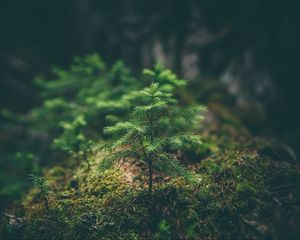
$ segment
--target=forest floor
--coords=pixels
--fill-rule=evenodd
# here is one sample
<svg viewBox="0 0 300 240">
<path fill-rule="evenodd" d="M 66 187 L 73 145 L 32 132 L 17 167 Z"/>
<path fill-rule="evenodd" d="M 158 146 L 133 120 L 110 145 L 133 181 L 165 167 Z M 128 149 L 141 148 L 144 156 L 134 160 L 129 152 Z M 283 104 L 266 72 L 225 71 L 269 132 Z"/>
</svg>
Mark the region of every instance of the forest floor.
<svg viewBox="0 0 300 240">
<path fill-rule="evenodd" d="M 14 204 L 8 211 L 13 216 L 20 217 L 23 222 L 21 228 L 16 228 L 4 219 L 1 222 L 1 233 L 4 238 L 45 239 L 173 239 L 242 238 L 299 238 L 300 198 L 300 168 L 286 147 L 278 142 L 265 139 L 253 138 L 234 115 L 224 105 L 210 106 L 209 120 L 201 131 L 205 143 L 200 152 L 190 152 L 184 161 L 186 166 L 198 176 L 199 183 L 193 187 L 182 178 L 168 179 L 154 184 L 153 198 L 150 203 L 147 199 L 147 187 L 141 179 L 136 179 L 141 168 L 125 163 L 120 165 L 100 176 L 97 167 L 103 156 L 96 154 L 90 158 L 91 168 L 88 172 L 85 163 L 78 166 L 72 161 L 45 169 L 45 177 L 53 190 L 49 196 L 49 210 L 46 209 L 43 199 L 37 189 L 33 189 L 19 201 Z"/>
</svg>

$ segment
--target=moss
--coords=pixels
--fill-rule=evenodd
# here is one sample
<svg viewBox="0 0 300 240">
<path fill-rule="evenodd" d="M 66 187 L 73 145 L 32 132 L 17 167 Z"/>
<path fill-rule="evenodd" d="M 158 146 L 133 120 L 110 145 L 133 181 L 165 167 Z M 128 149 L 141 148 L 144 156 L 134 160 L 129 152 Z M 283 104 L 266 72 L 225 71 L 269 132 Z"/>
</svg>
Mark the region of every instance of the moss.
<svg viewBox="0 0 300 240">
<path fill-rule="evenodd" d="M 195 173 L 200 182 L 196 185 L 190 185 L 183 179 L 179 178 L 173 179 L 163 184 L 156 185 L 151 204 L 147 199 L 147 192 L 143 189 L 128 183 L 120 170 L 110 170 L 102 174 L 97 173 L 95 164 L 89 174 L 79 169 L 75 173 L 79 182 L 78 189 L 70 188 L 51 196 L 49 212 L 44 207 L 41 200 L 26 197 L 24 202 L 26 225 L 23 237 L 28 239 L 141 239 L 218 238 L 244 238 L 269 237 L 283 235 L 288 233 L 294 237 L 295 229 L 289 230 L 290 222 L 283 223 L 278 216 L 286 216 L 294 224 L 298 224 L 298 219 L 292 217 L 297 205 L 299 194 L 292 186 L 299 184 L 299 173 L 293 164 L 287 162 L 280 166 L 277 161 L 261 157 L 255 150 L 243 150 L 228 151 L 214 158 L 208 157 L 201 162 Z M 46 176 L 60 176 L 65 174 L 53 174 L 59 170 L 49 169 Z M 277 183 L 288 184 L 281 190 Z M 289 199 L 285 198 L 291 194 L 295 194 Z M 53 178 L 60 182 L 61 178 Z M 28 195 L 34 195 L 33 191 Z"/>
<path fill-rule="evenodd" d="M 20 233 L 10 228 L 7 223 L 1 221 L 1 234 L 7 238 L 15 237 L 29 239 L 241 239 L 268 238 L 296 238 L 300 236 L 298 228 L 300 216 L 300 178 L 299 167 L 285 146 L 270 140 L 253 138 L 236 116 L 225 106 L 214 103 L 207 114 L 206 122 L 201 132 L 204 138 L 204 147 L 197 149 L 187 149 L 183 154 L 183 159 L 198 180 L 197 184 L 190 184 L 180 177 L 155 185 L 152 200 L 149 201 L 145 185 L 129 181 L 122 170 L 111 169 L 99 174 L 98 167 L 103 156 L 96 154 L 90 158 L 91 167 L 88 172 L 84 167 L 74 163 L 67 168 L 60 166 L 56 166 L 45 169 L 44 174 L 52 189 L 49 199 L 50 210 L 46 210 L 40 195 L 36 190 L 32 189 L 24 197 L 18 207 L 23 210 L 17 213 L 25 219 L 26 224 Z M 67 159 L 71 164 L 73 159 Z"/>
</svg>

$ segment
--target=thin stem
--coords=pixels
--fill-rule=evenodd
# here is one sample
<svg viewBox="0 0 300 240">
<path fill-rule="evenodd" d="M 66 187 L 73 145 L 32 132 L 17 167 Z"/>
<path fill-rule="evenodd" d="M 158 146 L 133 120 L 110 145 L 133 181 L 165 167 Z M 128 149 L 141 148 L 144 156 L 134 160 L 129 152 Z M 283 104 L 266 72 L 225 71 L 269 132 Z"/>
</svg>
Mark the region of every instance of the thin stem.
<svg viewBox="0 0 300 240">
<path fill-rule="evenodd" d="M 88 157 L 88 155 L 86 151 L 84 151 L 84 159 L 87 164 L 87 171 L 91 170 L 90 169 L 90 163 Z"/>
<path fill-rule="evenodd" d="M 148 192 L 150 200 L 152 197 L 152 193 L 153 179 L 152 165 L 152 161 L 148 156 L 145 149 L 143 142 L 143 141 L 140 136 L 138 136 L 144 157 L 148 165 L 149 176 L 148 181 Z"/>
<path fill-rule="evenodd" d="M 49 209 L 49 203 L 47 194 L 45 188 L 42 186 L 41 188 L 45 203 L 45 206 L 48 211 Z"/>
<path fill-rule="evenodd" d="M 149 177 L 149 194 L 150 198 L 152 197 L 152 193 L 153 177 L 152 164 L 152 160 L 150 157 L 148 160 Z M 154 141 L 153 136 L 153 120 L 150 116 L 149 118 L 150 132 L 150 139 L 152 145 Z"/>
<path fill-rule="evenodd" d="M 149 175 L 149 184 L 148 193 L 151 200 L 152 197 L 152 191 L 153 179 L 152 164 L 152 160 L 150 160 L 148 161 Z"/>
</svg>

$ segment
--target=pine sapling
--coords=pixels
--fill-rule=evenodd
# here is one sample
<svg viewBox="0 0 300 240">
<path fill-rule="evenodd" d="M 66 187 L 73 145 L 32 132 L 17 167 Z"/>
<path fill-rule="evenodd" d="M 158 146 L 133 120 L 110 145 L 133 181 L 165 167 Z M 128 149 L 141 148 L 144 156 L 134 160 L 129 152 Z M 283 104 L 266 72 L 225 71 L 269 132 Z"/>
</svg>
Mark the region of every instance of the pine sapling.
<svg viewBox="0 0 300 240">
<path fill-rule="evenodd" d="M 78 154 L 87 164 L 87 169 L 89 172 L 91 165 L 89 159 L 93 152 L 93 141 L 91 140 L 85 140 L 80 146 L 80 150 Z"/>
<path fill-rule="evenodd" d="M 196 118 L 198 114 L 194 113 L 181 116 L 180 112 L 173 110 L 180 107 L 170 90 L 171 88 L 164 85 L 161 86 L 157 83 L 152 83 L 150 86 L 144 89 L 137 94 L 135 93 L 137 101 L 132 101 L 133 111 L 129 121 L 119 122 L 112 126 L 104 128 L 104 134 L 111 136 L 112 140 L 108 143 L 103 145 L 102 148 L 110 153 L 103 160 L 101 164 L 101 169 L 108 168 L 118 161 L 138 161 L 142 164 L 146 165 L 148 178 L 148 195 L 151 200 L 153 188 L 153 175 L 154 171 L 171 176 L 182 176 L 189 180 L 192 180 L 192 174 L 179 164 L 176 154 L 171 149 L 179 148 L 184 144 L 202 145 L 199 135 L 191 135 L 184 132 L 186 126 L 182 122 L 183 119 L 186 123 Z M 172 122 L 174 126 L 166 126 Z M 176 124 L 176 119 L 179 120 Z"/>
<path fill-rule="evenodd" d="M 89 157 L 92 152 L 92 148 L 93 144 L 92 140 L 89 140 L 85 137 L 84 132 L 84 128 L 87 124 L 83 116 L 79 115 L 71 122 L 65 122 L 61 123 L 62 128 L 64 129 L 63 132 L 59 138 L 54 139 L 54 146 L 68 153 L 72 156 L 78 160 L 82 159 L 86 162 L 88 166 L 89 171 L 90 167 Z"/>
<path fill-rule="evenodd" d="M 36 187 L 40 192 L 44 200 L 44 203 L 46 210 L 49 210 L 49 196 L 50 188 L 47 182 L 44 177 L 35 175 L 33 174 L 29 174 L 29 178 L 32 182 L 34 187 Z"/>
</svg>

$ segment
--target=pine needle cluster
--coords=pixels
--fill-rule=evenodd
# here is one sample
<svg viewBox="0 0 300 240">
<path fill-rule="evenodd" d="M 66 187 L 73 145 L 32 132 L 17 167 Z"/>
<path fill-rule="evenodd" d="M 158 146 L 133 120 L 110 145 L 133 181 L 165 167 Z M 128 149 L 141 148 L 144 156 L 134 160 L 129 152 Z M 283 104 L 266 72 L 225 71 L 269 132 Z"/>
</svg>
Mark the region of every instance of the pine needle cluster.
<svg viewBox="0 0 300 240">
<path fill-rule="evenodd" d="M 200 115 L 204 108 L 197 106 L 181 106 L 178 101 L 174 96 L 174 92 L 181 86 L 185 85 L 187 81 L 178 79 L 175 75 L 168 70 L 163 70 L 158 64 L 154 70 L 145 70 L 144 74 L 150 76 L 154 81 L 149 86 L 139 91 L 132 92 L 125 97 L 129 100 L 131 111 L 126 121 L 120 121 L 111 126 L 104 128 L 104 134 L 110 137 L 110 141 L 103 145 L 101 148 L 109 154 L 104 158 L 101 165 L 101 169 L 105 170 L 120 161 L 138 162 L 142 165 L 146 166 L 148 178 L 148 192 L 151 197 L 153 189 L 153 176 L 154 172 L 164 175 L 171 176 L 182 176 L 188 180 L 193 181 L 192 174 L 181 165 L 176 152 L 186 144 L 189 145 L 198 146 L 202 144 L 200 136 L 190 133 L 201 121 Z"/>
<path fill-rule="evenodd" d="M 42 95 L 45 99 L 43 106 L 32 112 L 30 118 L 33 119 L 34 128 L 47 132 L 50 145 L 67 153 L 77 160 L 84 160 L 90 170 L 90 158 L 93 154 L 93 149 L 99 140 L 105 142 L 103 149 L 108 153 L 101 165 L 101 169 L 106 169 L 120 161 L 138 161 L 147 171 L 149 194 L 151 194 L 153 186 L 153 173 L 163 176 L 182 176 L 191 181 L 191 174 L 180 163 L 180 152 L 183 148 L 187 149 L 191 146 L 198 148 L 201 144 L 200 136 L 193 134 L 201 121 L 201 114 L 204 108 L 196 104 L 185 104 L 180 97 L 180 92 L 187 84 L 186 80 L 178 78 L 174 73 L 158 64 L 152 70 L 146 69 L 138 81 L 120 61 L 109 67 L 105 64 L 99 56 L 95 54 L 80 58 L 76 58 L 74 63 L 68 70 L 54 69 L 55 80 L 47 81 L 40 78 L 37 81 L 43 90 Z"/>
<path fill-rule="evenodd" d="M 33 186 L 39 190 L 44 200 L 45 207 L 48 211 L 49 209 L 49 196 L 50 188 L 47 182 L 44 177 L 32 174 L 29 174 L 29 178 L 32 182 Z"/>
</svg>

